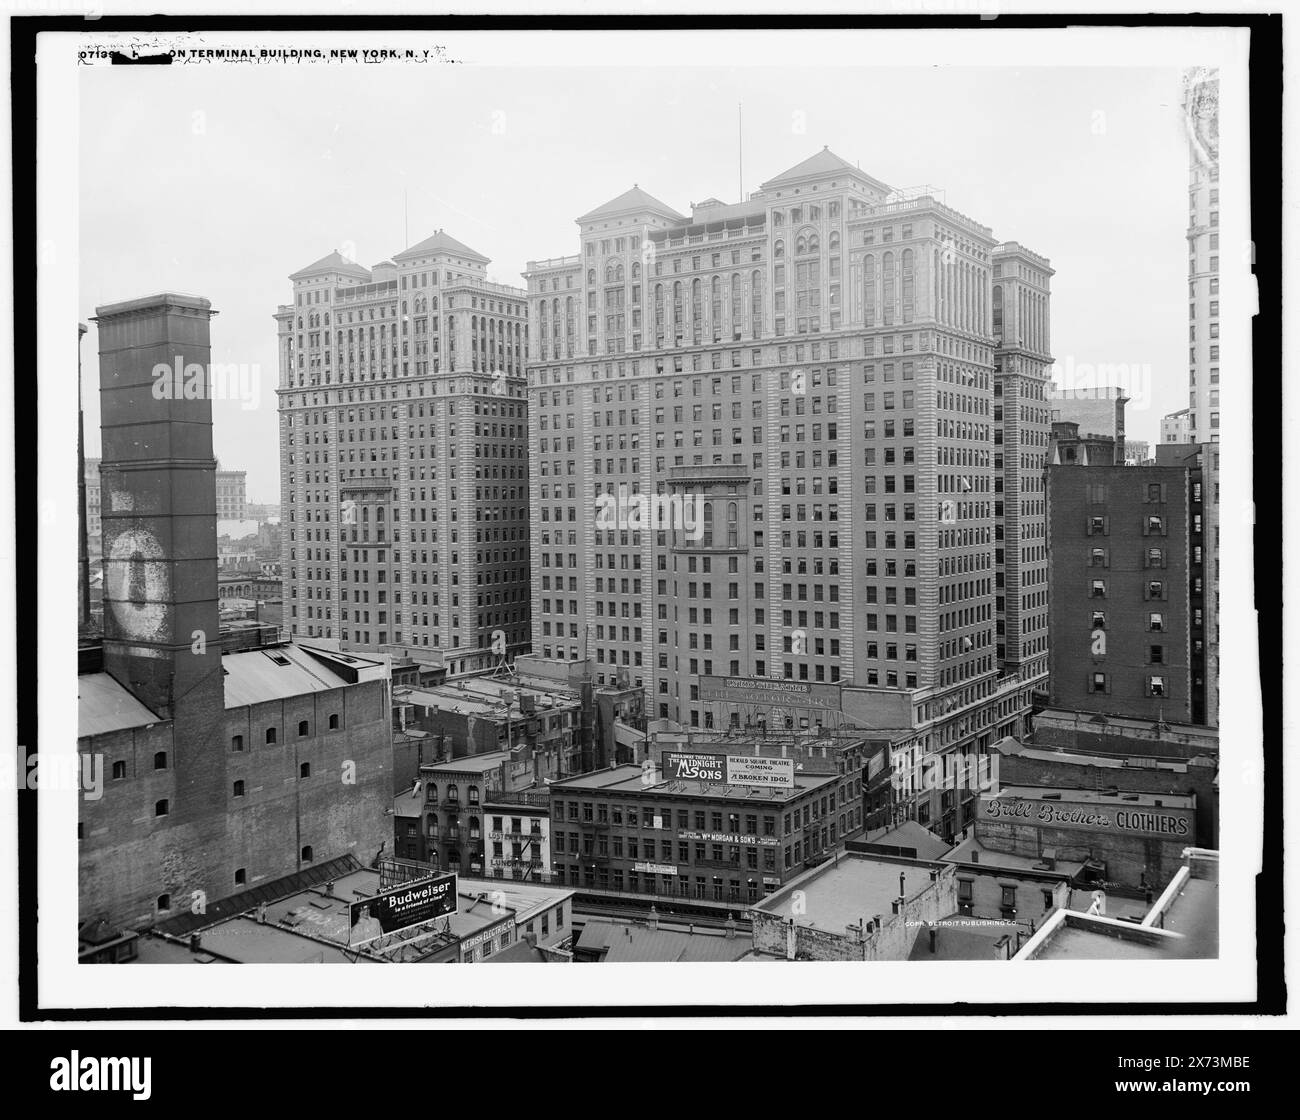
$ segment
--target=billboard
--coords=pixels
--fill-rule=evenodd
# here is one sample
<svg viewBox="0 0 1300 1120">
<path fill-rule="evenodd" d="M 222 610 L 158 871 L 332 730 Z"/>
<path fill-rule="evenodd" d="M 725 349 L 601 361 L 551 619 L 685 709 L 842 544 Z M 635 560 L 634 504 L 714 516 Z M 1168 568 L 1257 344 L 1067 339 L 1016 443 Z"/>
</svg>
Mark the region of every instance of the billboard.
<svg viewBox="0 0 1300 1120">
<path fill-rule="evenodd" d="M 350 945 L 356 945 L 457 911 L 456 874 L 448 873 L 409 882 L 388 891 L 349 903 Z"/>
<path fill-rule="evenodd" d="M 733 756 L 708 753 L 666 752 L 662 755 L 665 780 L 690 779 L 727 784 L 785 788 L 793 788 L 795 784 L 795 765 L 793 759 L 756 756 Z"/>
<path fill-rule="evenodd" d="M 700 676 L 699 696 L 702 701 L 721 701 L 731 703 L 784 707 L 794 709 L 841 710 L 840 686 L 781 679 Z"/>
<path fill-rule="evenodd" d="M 759 756 L 726 756 L 728 783 L 755 786 L 793 788 L 795 784 L 795 764 L 792 758 L 771 758 Z"/>
<path fill-rule="evenodd" d="M 1129 806 L 1001 796 L 980 799 L 976 816 L 979 821 L 1109 833 L 1115 835 L 1163 837 L 1177 841 L 1190 841 L 1194 835 L 1194 809 L 1137 805 Z"/>
<path fill-rule="evenodd" d="M 663 756 L 663 767 L 666 780 L 689 779 L 717 782 L 726 782 L 727 759 L 725 755 L 702 753 L 665 752 Z"/>
</svg>

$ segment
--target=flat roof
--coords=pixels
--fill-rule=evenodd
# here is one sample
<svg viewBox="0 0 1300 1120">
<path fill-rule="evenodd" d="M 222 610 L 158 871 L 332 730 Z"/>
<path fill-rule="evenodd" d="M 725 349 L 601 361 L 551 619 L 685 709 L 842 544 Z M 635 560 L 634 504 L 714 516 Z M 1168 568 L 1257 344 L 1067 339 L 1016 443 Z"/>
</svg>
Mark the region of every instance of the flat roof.
<svg viewBox="0 0 1300 1120">
<path fill-rule="evenodd" d="M 575 946 L 575 950 L 606 951 L 602 963 L 725 962 L 738 960 L 752 951 L 752 936 L 736 932 L 730 939 L 721 932 L 713 932 L 655 929 L 643 924 L 600 920 L 587 920 Z"/>
<path fill-rule="evenodd" d="M 930 872 L 943 866 L 932 862 L 848 852 L 786 883 L 784 887 L 751 909 L 783 918 L 793 918 L 798 925 L 844 936 L 847 926 L 879 916 L 887 918 L 892 914 L 892 903 L 899 897 L 899 874 L 905 875 L 905 896 L 909 901 L 931 885 Z M 794 893 L 800 893 L 799 913 L 794 912 Z"/>
<path fill-rule="evenodd" d="M 1055 869 L 1042 868 L 1042 857 L 1025 856 L 989 849 L 973 837 L 963 841 L 939 858 L 946 862 L 966 864 L 973 864 L 993 870 L 1018 871 L 1035 871 L 1045 874 L 1055 874 L 1074 878 L 1081 872 L 1084 865 L 1082 861 L 1055 859 Z"/>
<path fill-rule="evenodd" d="M 991 960 L 996 942 L 1025 928 L 1013 920 L 951 915 L 932 924 L 937 933 L 933 953 L 930 947 L 929 924 L 919 925 L 908 957 L 908 961 L 944 961 Z"/>
<path fill-rule="evenodd" d="M 572 888 L 555 887 L 523 880 L 499 879 L 483 879 L 458 877 L 457 888 L 460 896 L 475 896 L 481 893 L 498 900 L 507 907 L 515 911 L 517 922 L 528 922 L 537 913 L 572 897 L 575 892 Z"/>
<path fill-rule="evenodd" d="M 704 782 L 696 779 L 670 779 L 649 786 L 643 783 L 643 769 L 639 765 L 627 764 L 551 782 L 550 789 L 554 792 L 563 793 L 581 791 L 626 793 L 650 796 L 696 797 L 754 803 L 782 803 L 801 794 L 841 780 L 840 774 L 814 774 L 795 772 L 793 787 L 764 787 Z"/>
<path fill-rule="evenodd" d="M 420 774 L 446 775 L 450 774 L 471 773 L 481 774 L 499 767 L 501 764 L 512 760 L 512 753 L 508 751 L 492 751 L 463 757 L 446 762 L 421 764 Z"/>
<path fill-rule="evenodd" d="M 1162 928 L 1183 935 L 1186 939 L 1182 955 L 1192 958 L 1217 958 L 1219 949 L 1219 895 L 1217 879 L 1190 878 L 1184 885 L 1177 896 L 1166 909 L 1163 916 Z"/>
<path fill-rule="evenodd" d="M 359 958 L 355 952 L 348 952 L 338 945 L 330 945 L 268 922 L 260 924 L 255 917 L 240 916 L 204 930 L 201 934 L 200 954 L 205 949 L 241 963 L 352 963 Z"/>
<path fill-rule="evenodd" d="M 1111 754 L 1096 754 L 1026 745 L 1010 736 L 994 744 L 994 748 L 1006 755 L 1040 761 L 1050 761 L 1073 765 L 1091 766 L 1129 771 L 1136 770 L 1164 770 L 1176 773 L 1187 773 L 1189 760 L 1118 753 Z M 1206 756 L 1195 756 L 1212 765 L 1216 761 Z M 1144 765 L 1132 765 L 1139 758 Z"/>
<path fill-rule="evenodd" d="M 1055 933 L 1034 958 L 1040 960 L 1163 960 L 1171 958 L 1169 950 L 1163 946 L 1150 944 L 1134 938 L 1125 938 L 1088 928 L 1066 925 Z"/>
<path fill-rule="evenodd" d="M 1169 808 L 1194 808 L 1196 800 L 1194 795 L 1187 794 L 1097 790 L 1093 789 L 1063 789 L 1052 786 L 1003 786 L 994 798 L 1047 798 L 1068 802 L 1122 806 L 1127 805 L 1158 806 Z"/>
<path fill-rule="evenodd" d="M 952 845 L 927 829 L 924 825 L 910 819 L 897 826 L 875 834 L 866 834 L 857 842 L 884 846 L 915 849 L 918 859 L 931 860 L 940 858 L 951 849 Z"/>
</svg>

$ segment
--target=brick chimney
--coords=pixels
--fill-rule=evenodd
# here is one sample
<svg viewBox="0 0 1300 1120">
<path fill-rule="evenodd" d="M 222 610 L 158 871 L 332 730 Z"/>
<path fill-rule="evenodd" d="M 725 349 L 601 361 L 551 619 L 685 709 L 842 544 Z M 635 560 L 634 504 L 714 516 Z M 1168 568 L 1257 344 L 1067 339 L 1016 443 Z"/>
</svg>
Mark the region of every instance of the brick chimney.
<svg viewBox="0 0 1300 1120">
<path fill-rule="evenodd" d="M 166 293 L 98 308 L 102 443 L 101 490 L 104 569 L 104 669 L 160 717 L 197 727 L 222 723 L 224 710 L 218 611 L 215 482 L 209 378 L 211 305 L 207 299 Z"/>
</svg>

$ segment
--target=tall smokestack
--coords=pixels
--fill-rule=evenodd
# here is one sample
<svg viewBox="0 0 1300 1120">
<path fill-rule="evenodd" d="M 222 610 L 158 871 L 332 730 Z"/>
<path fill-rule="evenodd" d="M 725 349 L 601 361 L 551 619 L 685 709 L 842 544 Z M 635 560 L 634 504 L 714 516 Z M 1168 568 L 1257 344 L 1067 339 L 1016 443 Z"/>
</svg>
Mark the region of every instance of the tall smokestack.
<svg viewBox="0 0 1300 1120">
<path fill-rule="evenodd" d="M 218 612 L 215 480 L 209 376 L 211 303 L 204 298 L 165 293 L 98 308 L 102 442 L 101 491 L 104 576 L 104 668 L 157 715 L 194 731 L 222 725 L 224 710 Z"/>
</svg>

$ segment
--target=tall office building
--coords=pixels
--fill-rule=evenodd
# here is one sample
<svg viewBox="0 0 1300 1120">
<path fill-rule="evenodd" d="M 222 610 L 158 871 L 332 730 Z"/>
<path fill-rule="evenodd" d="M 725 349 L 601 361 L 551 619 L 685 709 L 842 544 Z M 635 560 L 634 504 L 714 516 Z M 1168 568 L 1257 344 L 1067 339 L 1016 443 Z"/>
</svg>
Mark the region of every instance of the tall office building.
<svg viewBox="0 0 1300 1120">
<path fill-rule="evenodd" d="M 1186 443 L 1218 442 L 1219 421 L 1220 331 L 1219 307 L 1220 281 L 1218 132 L 1218 71 L 1198 69 L 1187 72 L 1184 77 L 1184 110 L 1189 132 L 1189 222 L 1187 234 L 1189 258 L 1189 386 Z"/>
<path fill-rule="evenodd" d="M 995 249 L 992 268 L 992 333 L 995 339 L 993 404 L 996 532 L 995 567 L 998 667 L 1001 672 L 1041 683 L 1047 671 L 1047 552 L 1044 468 L 1052 418 L 1047 396 L 1052 360 L 1050 352 L 1050 277 L 1055 274 L 1048 260 L 1012 241 Z"/>
<path fill-rule="evenodd" d="M 976 755 L 1028 710 L 1030 686 L 999 669 L 996 625 L 993 264 L 999 247 L 990 230 L 922 191 L 898 192 L 825 149 L 776 177 L 739 204 L 707 199 L 683 215 L 637 187 L 580 217 L 577 255 L 530 262 L 526 274 L 534 328 L 529 354 L 533 594 L 533 648 L 544 656 L 593 659 L 599 681 L 626 679 L 645 690 L 649 717 L 705 728 L 849 723 L 894 731 L 912 802 L 930 809 L 928 766 L 938 754 Z M 1047 351 L 1047 262 L 1015 245 L 1004 256 L 1018 271 L 1003 298 L 1030 295 L 1041 334 L 1007 343 L 1020 361 L 1013 397 L 1030 399 Z M 672 524 L 635 520 L 657 498 Z M 1038 408 L 1024 423 L 1036 436 L 1047 424 Z"/>
<path fill-rule="evenodd" d="M 415 647 L 442 650 L 450 673 L 489 667 L 501 657 L 528 649 L 528 481 L 524 356 L 527 337 L 526 292 L 486 280 L 487 258 L 441 231 L 368 270 L 334 252 L 292 275 L 294 302 L 279 307 L 282 549 L 287 623 L 292 636 L 332 638 L 355 647 Z"/>
</svg>

